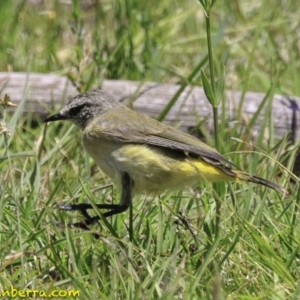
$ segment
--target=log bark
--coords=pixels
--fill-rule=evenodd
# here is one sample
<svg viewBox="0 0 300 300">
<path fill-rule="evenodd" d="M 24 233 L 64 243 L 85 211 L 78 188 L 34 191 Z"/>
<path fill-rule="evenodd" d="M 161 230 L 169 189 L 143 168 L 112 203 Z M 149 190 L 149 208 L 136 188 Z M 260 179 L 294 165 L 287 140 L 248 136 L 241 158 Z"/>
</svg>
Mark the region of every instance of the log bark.
<svg viewBox="0 0 300 300">
<path fill-rule="evenodd" d="M 0 97 L 3 98 L 5 93 L 9 95 L 12 102 L 22 107 L 23 114 L 31 114 L 33 118 L 43 118 L 66 104 L 68 100 L 78 94 L 77 90 L 66 77 L 57 75 L 26 73 L 0 73 Z M 155 119 L 179 89 L 181 85 L 169 84 L 162 84 L 147 82 L 137 82 L 122 80 L 104 80 L 102 88 L 121 101 L 131 103 L 134 110 L 145 113 Z M 213 132 L 213 126 L 212 109 L 201 87 L 187 86 L 183 91 L 164 120 L 166 123 L 180 127 L 183 132 L 200 123 L 204 125 L 209 132 Z M 269 99 L 262 108 L 256 121 L 251 130 L 252 135 L 257 135 L 262 129 L 262 122 L 265 113 L 269 111 L 266 107 L 271 106 L 271 111 L 269 115 L 272 119 L 274 126 L 274 134 L 277 139 L 282 137 L 293 129 L 294 141 L 298 141 L 300 136 L 298 126 L 300 122 L 299 110 L 300 106 L 300 98 L 274 95 L 273 99 Z M 228 126 L 232 126 L 233 121 L 245 126 L 262 105 L 265 94 L 254 92 L 246 92 L 244 99 L 241 117 L 237 119 L 237 112 L 242 95 L 240 91 L 226 90 L 226 101 L 223 107 Z M 11 112 L 17 108 L 10 108 Z"/>
</svg>

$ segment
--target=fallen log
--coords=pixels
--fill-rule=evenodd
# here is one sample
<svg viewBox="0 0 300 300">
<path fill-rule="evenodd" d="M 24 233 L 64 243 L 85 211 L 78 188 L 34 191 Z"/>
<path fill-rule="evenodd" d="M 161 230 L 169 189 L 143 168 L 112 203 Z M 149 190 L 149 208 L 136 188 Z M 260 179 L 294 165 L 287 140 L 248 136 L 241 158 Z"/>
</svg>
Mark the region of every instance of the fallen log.
<svg viewBox="0 0 300 300">
<path fill-rule="evenodd" d="M 51 112 L 60 108 L 71 98 L 79 93 L 66 77 L 57 75 L 29 73 L 0 73 L 0 97 L 3 98 L 5 94 L 8 94 L 12 102 L 22 106 L 23 114 L 31 114 L 33 118 L 42 119 Z M 262 121 L 265 117 L 265 113 L 269 111 L 267 107 L 271 105 L 271 112 L 269 116 L 272 120 L 274 127 L 274 134 L 275 138 L 281 138 L 289 132 L 294 142 L 299 140 L 299 127 L 300 118 L 299 114 L 300 98 L 275 95 L 271 98 L 264 101 L 265 94 L 256 92 L 247 92 L 245 95 L 240 117 L 237 116 L 238 109 L 242 93 L 238 91 L 227 90 L 223 107 L 228 127 L 233 123 L 239 122 L 242 126 L 246 126 L 259 109 L 259 114 L 251 129 L 251 135 L 256 136 L 262 130 L 268 130 L 262 127 Z M 173 96 L 180 89 L 180 85 L 172 84 L 163 84 L 148 82 L 137 82 L 122 80 L 104 80 L 102 88 L 113 95 L 121 101 L 131 103 L 133 109 L 156 118 Z M 200 123 L 204 125 L 207 131 L 213 133 L 213 126 L 212 109 L 201 87 L 187 86 L 181 93 L 176 102 L 166 116 L 163 122 L 180 127 L 184 132 Z M 11 107 L 8 111 L 13 111 L 17 108 Z"/>
</svg>

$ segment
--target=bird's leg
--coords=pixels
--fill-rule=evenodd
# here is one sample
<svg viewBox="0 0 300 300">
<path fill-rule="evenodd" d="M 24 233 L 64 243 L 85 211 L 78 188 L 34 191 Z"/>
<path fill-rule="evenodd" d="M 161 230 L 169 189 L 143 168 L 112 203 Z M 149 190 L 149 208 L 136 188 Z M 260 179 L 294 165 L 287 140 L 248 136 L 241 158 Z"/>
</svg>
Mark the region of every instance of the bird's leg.
<svg viewBox="0 0 300 300">
<path fill-rule="evenodd" d="M 95 206 L 99 209 L 107 209 L 110 210 L 102 214 L 105 217 L 111 216 L 125 211 L 128 209 L 131 203 L 132 195 L 131 195 L 133 184 L 133 182 L 128 173 L 124 172 L 121 175 L 121 183 L 122 187 L 120 203 L 118 204 L 98 204 Z M 83 221 L 69 224 L 70 227 L 80 228 L 88 230 L 89 228 L 86 226 L 96 223 L 100 218 L 100 216 L 91 217 L 87 212 L 88 209 L 92 209 L 95 207 L 90 204 L 73 204 L 69 205 L 59 204 L 56 206 L 61 210 L 66 210 L 73 211 L 78 210 L 82 213 L 85 218 Z"/>
</svg>

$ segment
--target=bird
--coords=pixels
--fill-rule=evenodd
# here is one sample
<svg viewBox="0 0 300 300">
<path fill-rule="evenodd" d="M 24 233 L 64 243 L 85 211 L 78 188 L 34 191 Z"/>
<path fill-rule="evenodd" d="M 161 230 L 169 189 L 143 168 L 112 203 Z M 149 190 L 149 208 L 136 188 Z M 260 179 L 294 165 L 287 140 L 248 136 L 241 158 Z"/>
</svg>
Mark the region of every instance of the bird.
<svg viewBox="0 0 300 300">
<path fill-rule="evenodd" d="M 74 97 L 57 113 L 46 118 L 43 122 L 70 120 L 82 130 L 82 140 L 84 149 L 88 152 L 102 171 L 108 175 L 121 190 L 120 200 L 118 204 L 97 204 L 97 208 L 105 211 L 101 216 L 108 217 L 126 211 L 131 204 L 133 195 L 143 191 L 150 194 L 158 194 L 170 190 L 181 190 L 195 186 L 200 182 L 214 182 L 231 181 L 235 182 L 246 181 L 262 185 L 275 190 L 280 193 L 285 194 L 285 189 L 275 183 L 259 177 L 251 175 L 240 169 L 214 149 L 199 139 L 141 113 L 136 112 L 128 108 L 108 93 L 99 89 L 93 89 Z M 66 205 L 62 204 L 57 207 L 63 210 L 80 210 L 86 220 L 77 223 L 73 223 L 73 227 L 79 227 L 85 229 L 99 220 L 99 216 L 91 217 L 86 211 L 94 207 L 88 203 Z"/>
</svg>

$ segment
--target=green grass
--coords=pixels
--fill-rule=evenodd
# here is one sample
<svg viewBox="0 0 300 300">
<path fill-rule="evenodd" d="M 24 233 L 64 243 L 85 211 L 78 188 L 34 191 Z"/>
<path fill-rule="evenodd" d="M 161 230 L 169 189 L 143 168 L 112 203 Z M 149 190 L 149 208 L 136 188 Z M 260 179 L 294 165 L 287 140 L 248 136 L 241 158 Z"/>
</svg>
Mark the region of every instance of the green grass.
<svg viewBox="0 0 300 300">
<path fill-rule="evenodd" d="M 92 226 L 89 233 L 57 225 L 81 219 L 79 214 L 57 211 L 55 203 L 70 203 L 88 201 L 93 204 L 118 200 L 119 192 L 111 187 L 111 181 L 100 172 L 81 146 L 79 129 L 69 124 L 32 125 L 30 116 L 23 118 L 20 111 L 8 116 L 1 107 L 10 135 L 3 132 L 0 136 L 0 259 L 1 263 L 0 290 L 9 288 L 52 291 L 73 289 L 80 292 L 80 299 L 300 299 L 299 266 L 299 203 L 298 178 L 293 184 L 289 180 L 289 174 L 297 148 L 285 155 L 286 141 L 274 141 L 269 98 L 275 93 L 299 96 L 299 58 L 298 41 L 299 5 L 294 1 L 278 1 L 273 6 L 267 1 L 216 1 L 210 16 L 216 87 L 215 95 L 220 101 L 219 112 L 226 100 L 222 98 L 223 88 L 266 92 L 263 126 L 271 133 L 267 144 L 262 133 L 252 146 L 251 127 L 258 116 L 254 115 L 247 128 L 228 127 L 224 118 L 219 119 L 220 151 L 243 169 L 288 187 L 292 193 L 289 197 L 283 198 L 275 192 L 252 184 L 226 184 L 217 193 L 213 186 L 202 185 L 196 190 L 164 194 L 159 196 L 137 195 L 134 199 L 134 242 L 129 242 L 129 216 L 127 212 Z M 200 65 L 211 83 L 211 70 L 208 66 L 205 19 L 201 6 L 195 1 L 128 1 L 102 1 L 91 8 L 83 8 L 75 1 L 71 4 L 64 4 L 59 1 L 47 1 L 43 4 L 33 5 L 24 1 L 0 1 L 0 70 L 54 73 L 68 75 L 81 92 L 101 83 L 106 78 L 202 85 Z M 220 197 L 220 219 L 216 225 L 216 201 Z M 177 219 L 180 214 L 187 219 L 188 229 Z M 213 144 L 214 138 L 207 136 L 208 141 Z M 96 240 L 91 233 L 101 234 Z"/>
</svg>

